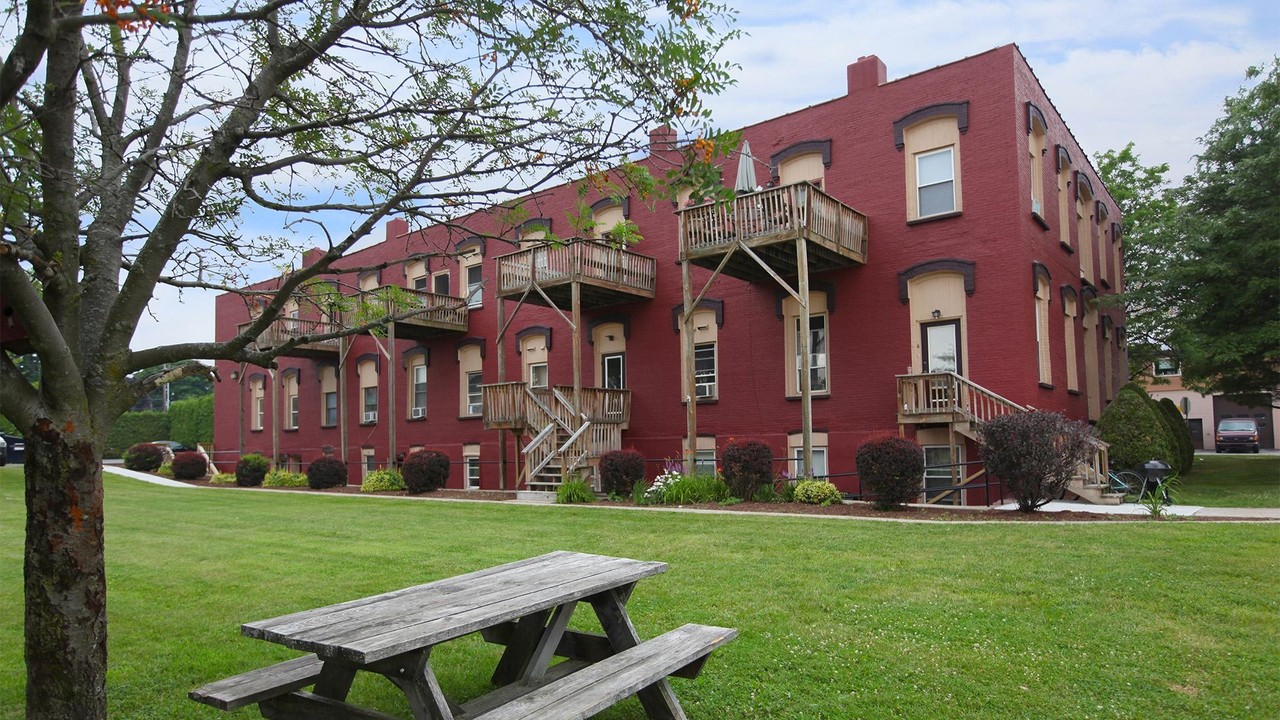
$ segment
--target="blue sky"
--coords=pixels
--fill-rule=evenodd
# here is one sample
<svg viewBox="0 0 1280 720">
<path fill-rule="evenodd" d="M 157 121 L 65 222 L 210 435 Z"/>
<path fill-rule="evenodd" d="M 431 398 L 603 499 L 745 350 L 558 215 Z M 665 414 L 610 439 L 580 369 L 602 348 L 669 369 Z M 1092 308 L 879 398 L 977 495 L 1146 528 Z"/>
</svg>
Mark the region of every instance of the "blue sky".
<svg viewBox="0 0 1280 720">
<path fill-rule="evenodd" d="M 1243 85 L 1245 69 L 1280 54 L 1280 2 L 1190 2 L 1183 0 L 1098 1 L 1022 0 L 1016 2 L 939 0 L 920 2 L 881 0 L 857 3 L 803 0 L 729 0 L 739 8 L 739 27 L 747 34 L 728 48 L 726 58 L 740 65 L 737 86 L 709 103 L 719 128 L 737 128 L 845 94 L 845 67 L 863 55 L 875 54 L 886 63 L 890 80 L 1013 42 L 1018 45 L 1081 145 L 1091 154 L 1134 142 L 1144 164 L 1169 163 L 1171 179 L 1179 180 L 1193 168 L 1198 142 L 1221 112 L 1222 100 Z M 133 348 L 213 339 L 213 295 L 161 289 L 136 333 Z M 256 232 L 281 233 L 279 228 L 260 227 Z"/>
</svg>

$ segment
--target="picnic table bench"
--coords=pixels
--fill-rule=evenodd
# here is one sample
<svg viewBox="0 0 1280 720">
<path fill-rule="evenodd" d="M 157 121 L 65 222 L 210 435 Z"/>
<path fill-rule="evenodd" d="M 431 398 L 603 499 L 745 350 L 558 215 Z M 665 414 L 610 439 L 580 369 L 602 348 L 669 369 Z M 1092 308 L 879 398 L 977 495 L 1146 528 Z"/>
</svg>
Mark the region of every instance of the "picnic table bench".
<svg viewBox="0 0 1280 720">
<path fill-rule="evenodd" d="M 736 629 L 690 624 L 643 642 L 627 616 L 626 605 L 638 580 L 667 571 L 665 563 L 560 551 L 422 585 L 243 625 L 241 633 L 311 654 L 217 681 L 189 693 L 191 699 L 228 711 L 256 703 L 267 720 L 340 719 L 395 720 L 392 716 L 345 702 L 357 670 L 384 676 L 405 693 L 415 720 L 577 720 L 589 717 L 631 695 L 637 695 L 649 718 L 667 720 L 686 718 L 666 677 L 696 677 L 712 651 L 736 637 Z M 442 692 L 430 662 L 434 646 L 478 631 L 489 642 L 505 646 L 492 677 L 495 690 L 464 703 L 453 702 Z M 568 629 L 570 618 L 580 601 L 590 603 L 605 633 L 601 634 Z"/>
</svg>

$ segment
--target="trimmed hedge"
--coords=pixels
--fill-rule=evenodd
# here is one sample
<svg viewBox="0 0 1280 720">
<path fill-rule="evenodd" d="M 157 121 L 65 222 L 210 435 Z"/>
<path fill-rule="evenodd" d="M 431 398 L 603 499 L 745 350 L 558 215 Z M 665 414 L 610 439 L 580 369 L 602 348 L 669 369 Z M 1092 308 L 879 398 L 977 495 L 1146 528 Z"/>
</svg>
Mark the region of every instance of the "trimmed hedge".
<svg viewBox="0 0 1280 720">
<path fill-rule="evenodd" d="M 197 452 L 177 452 L 171 464 L 174 478 L 178 480 L 195 480 L 204 478 L 208 471 L 206 458 Z"/>
<path fill-rule="evenodd" d="M 823 480 L 802 480 L 796 484 L 793 495 L 795 502 L 825 506 L 839 504 L 843 501 L 843 497 L 839 490 L 831 482 Z"/>
<path fill-rule="evenodd" d="M 289 488 L 302 487 L 308 487 L 308 479 L 305 474 L 284 469 L 275 469 L 267 473 L 262 484 L 263 487 Z"/>
<path fill-rule="evenodd" d="M 409 455 L 402 464 L 401 471 L 404 482 L 410 493 L 432 492 L 444 487 L 448 480 L 451 468 L 451 463 L 447 455 L 437 450 L 420 450 Z"/>
<path fill-rule="evenodd" d="M 645 472 L 643 455 L 636 450 L 613 450 L 602 454 L 600 460 L 601 487 L 604 493 L 625 496 L 631 495 L 635 484 L 643 480 Z"/>
<path fill-rule="evenodd" d="M 164 453 L 161 446 L 148 443 L 139 443 L 130 447 L 125 451 L 123 461 L 126 468 L 131 470 L 145 472 L 156 472 L 164 462 Z"/>
<path fill-rule="evenodd" d="M 397 470 L 388 468 L 368 472 L 364 478 L 361 487 L 361 492 L 378 492 L 407 490 L 401 474 Z"/>
<path fill-rule="evenodd" d="M 254 487 L 261 486 L 270 467 L 270 461 L 259 453 L 250 453 L 241 457 L 236 466 L 235 472 L 237 484 L 244 487 Z"/>
<path fill-rule="evenodd" d="M 213 394 L 194 398 L 172 402 L 168 413 L 170 426 L 170 433 L 167 437 L 194 448 L 199 444 L 209 445 L 213 439 L 213 427 L 214 413 Z"/>
<path fill-rule="evenodd" d="M 144 412 L 126 412 L 113 423 L 104 445 L 104 457 L 122 457 L 126 450 L 138 444 L 170 438 L 170 417 L 163 412 L 142 411 Z"/>
<path fill-rule="evenodd" d="M 336 458 L 327 456 L 315 459 L 309 464 L 306 475 L 308 485 L 313 489 L 323 489 L 346 486 L 348 478 L 348 472 L 344 462 Z"/>
<path fill-rule="evenodd" d="M 870 494 L 875 507 L 882 510 L 897 509 L 902 505 L 915 499 L 923 490 L 923 475 L 924 471 L 923 450 L 913 441 L 893 435 L 870 439 L 858 448 L 855 458 L 860 482 L 865 495 Z"/>
<path fill-rule="evenodd" d="M 1097 424 L 1097 430 L 1102 440 L 1109 443 L 1109 461 L 1113 468 L 1136 469 L 1149 460 L 1158 459 L 1174 466 L 1178 463 L 1170 434 L 1156 407 L 1142 388 L 1131 383 L 1121 389 L 1114 400 L 1103 412 Z"/>
<path fill-rule="evenodd" d="M 1179 474 L 1185 476 L 1192 468 L 1194 461 L 1194 445 L 1190 435 L 1190 431 L 1185 419 L 1175 403 L 1170 398 L 1162 398 L 1155 404 L 1161 412 L 1172 437 L 1172 446 L 1177 452 L 1177 463 L 1172 463 Z"/>
<path fill-rule="evenodd" d="M 771 448 L 765 443 L 757 440 L 731 441 L 725 448 L 723 454 L 723 469 L 724 481 L 733 497 L 746 499 L 752 498 L 760 487 L 773 481 L 773 456 Z"/>
</svg>

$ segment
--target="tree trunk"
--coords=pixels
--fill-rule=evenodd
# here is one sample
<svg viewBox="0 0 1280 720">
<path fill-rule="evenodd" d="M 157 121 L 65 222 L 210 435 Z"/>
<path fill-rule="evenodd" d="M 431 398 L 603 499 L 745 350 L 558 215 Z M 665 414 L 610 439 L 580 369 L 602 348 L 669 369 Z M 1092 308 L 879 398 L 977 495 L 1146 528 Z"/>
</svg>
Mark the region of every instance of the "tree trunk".
<svg viewBox="0 0 1280 720">
<path fill-rule="evenodd" d="M 31 720 L 102 720 L 106 718 L 107 617 L 103 533 L 103 493 L 100 451 L 92 440 L 74 431 L 59 432 L 45 419 L 35 433 L 27 435 L 25 466 L 27 516 L 24 575 L 25 605 L 26 719 Z"/>
</svg>

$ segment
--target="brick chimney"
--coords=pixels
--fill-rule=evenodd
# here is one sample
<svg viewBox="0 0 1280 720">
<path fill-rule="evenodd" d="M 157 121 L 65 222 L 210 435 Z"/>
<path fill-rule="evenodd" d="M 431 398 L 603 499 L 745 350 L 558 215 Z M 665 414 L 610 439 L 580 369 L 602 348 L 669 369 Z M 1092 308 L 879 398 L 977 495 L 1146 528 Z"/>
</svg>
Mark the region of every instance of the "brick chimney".
<svg viewBox="0 0 1280 720">
<path fill-rule="evenodd" d="M 848 94 L 852 94 L 857 91 L 874 88 L 886 83 L 887 71 L 885 64 L 875 55 L 860 56 L 857 61 L 847 67 L 847 74 Z"/>
<path fill-rule="evenodd" d="M 677 151 L 677 132 L 669 126 L 664 124 L 649 131 L 649 153 L 651 157 L 664 157 Z"/>
</svg>

